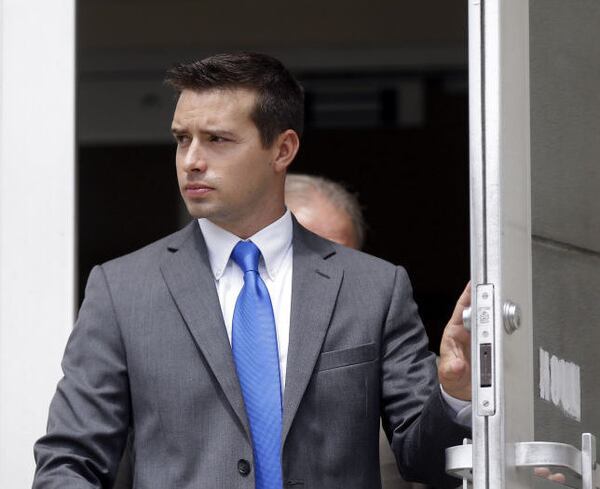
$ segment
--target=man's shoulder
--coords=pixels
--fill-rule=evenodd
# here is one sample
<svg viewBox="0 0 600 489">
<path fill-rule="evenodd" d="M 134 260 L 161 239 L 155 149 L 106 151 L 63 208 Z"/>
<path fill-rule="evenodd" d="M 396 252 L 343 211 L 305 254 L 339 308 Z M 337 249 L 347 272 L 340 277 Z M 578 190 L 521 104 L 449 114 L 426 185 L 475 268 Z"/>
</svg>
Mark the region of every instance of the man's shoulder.
<svg viewBox="0 0 600 489">
<path fill-rule="evenodd" d="M 382 277 L 388 277 L 393 279 L 399 269 L 404 270 L 386 260 L 368 253 L 341 245 L 325 239 L 309 231 L 304 228 L 300 228 L 304 236 L 304 242 L 310 242 L 312 246 L 319 248 L 321 254 L 328 255 L 330 250 L 332 255 L 328 258 L 343 268 L 345 272 L 361 275 L 368 275 Z"/>
<path fill-rule="evenodd" d="M 355 267 L 365 267 L 375 271 L 388 272 L 386 273 L 394 272 L 397 266 L 390 262 L 384 259 L 363 251 L 358 250 L 334 243 L 333 244 L 340 261 L 346 266 Z"/>
<path fill-rule="evenodd" d="M 181 229 L 144 246 L 134 251 L 107 261 L 101 264 L 104 269 L 110 271 L 126 269 L 140 271 L 149 267 L 153 268 L 157 268 L 166 252 L 173 247 L 177 248 L 183 244 L 186 240 L 192 238 L 194 226 L 198 223 L 194 220 Z"/>
<path fill-rule="evenodd" d="M 381 299 L 390 298 L 399 290 L 411 290 L 410 280 L 406 271 L 402 266 L 398 266 L 388 261 L 368 253 L 343 246 L 335 243 L 330 243 L 331 249 L 335 252 L 329 259 L 343 270 L 343 278 L 344 289 L 353 291 L 352 295 L 359 291 L 361 297 L 371 298 L 374 304 Z"/>
</svg>

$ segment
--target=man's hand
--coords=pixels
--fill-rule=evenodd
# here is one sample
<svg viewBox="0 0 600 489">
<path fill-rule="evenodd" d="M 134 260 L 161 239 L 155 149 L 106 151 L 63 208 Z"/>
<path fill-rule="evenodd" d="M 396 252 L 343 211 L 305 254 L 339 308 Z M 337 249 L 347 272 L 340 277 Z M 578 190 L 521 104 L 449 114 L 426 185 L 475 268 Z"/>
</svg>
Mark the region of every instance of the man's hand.
<svg viewBox="0 0 600 489">
<path fill-rule="evenodd" d="M 463 310 L 471 305 L 471 287 L 469 283 L 458 300 L 452 315 L 444 331 L 440 347 L 440 360 L 438 366 L 438 373 L 439 381 L 446 393 L 455 398 L 465 400 L 471 400 L 471 333 L 465 329 L 463 323 Z"/>
<path fill-rule="evenodd" d="M 535 467 L 534 470 L 534 474 L 539 477 L 545 478 L 552 481 L 556 482 L 560 484 L 566 484 L 566 478 L 564 474 L 560 473 L 554 473 L 549 469 L 545 467 Z"/>
<path fill-rule="evenodd" d="M 451 318 L 444 331 L 440 347 L 440 360 L 438 366 L 438 375 L 440 383 L 443 387 L 445 392 L 453 397 L 464 400 L 471 400 L 471 334 L 464 327 L 462 318 L 464 309 L 471 306 L 471 284 L 468 282 L 456 305 Z M 535 467 L 534 475 L 562 484 L 566 484 L 566 476 L 562 473 L 555 473 L 545 467 Z"/>
</svg>

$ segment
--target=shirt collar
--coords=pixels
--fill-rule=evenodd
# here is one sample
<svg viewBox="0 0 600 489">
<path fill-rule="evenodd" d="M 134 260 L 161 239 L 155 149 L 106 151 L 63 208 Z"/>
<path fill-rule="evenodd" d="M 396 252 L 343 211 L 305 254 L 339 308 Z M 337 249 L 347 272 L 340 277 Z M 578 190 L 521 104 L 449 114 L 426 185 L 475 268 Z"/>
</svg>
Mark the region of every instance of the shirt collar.
<svg viewBox="0 0 600 489">
<path fill-rule="evenodd" d="M 259 231 L 248 239 L 254 243 L 259 249 L 269 278 L 274 280 L 292 242 L 293 226 L 290 210 L 286 210 L 282 217 Z M 207 246 L 210 265 L 216 280 L 221 278 L 229 261 L 233 249 L 240 240 L 238 236 L 223 229 L 205 218 L 200 218 L 198 222 Z"/>
</svg>

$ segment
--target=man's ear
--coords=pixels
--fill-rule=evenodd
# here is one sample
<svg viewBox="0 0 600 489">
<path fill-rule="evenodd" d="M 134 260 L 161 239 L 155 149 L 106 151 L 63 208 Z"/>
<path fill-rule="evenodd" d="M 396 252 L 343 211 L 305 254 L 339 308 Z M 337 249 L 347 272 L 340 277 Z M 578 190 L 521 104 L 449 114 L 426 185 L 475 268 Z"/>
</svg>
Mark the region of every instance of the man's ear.
<svg viewBox="0 0 600 489">
<path fill-rule="evenodd" d="M 288 129 L 279 135 L 274 144 L 274 153 L 275 151 L 273 166 L 276 172 L 285 172 L 295 157 L 298 151 L 300 143 L 298 135 L 294 130 Z"/>
</svg>

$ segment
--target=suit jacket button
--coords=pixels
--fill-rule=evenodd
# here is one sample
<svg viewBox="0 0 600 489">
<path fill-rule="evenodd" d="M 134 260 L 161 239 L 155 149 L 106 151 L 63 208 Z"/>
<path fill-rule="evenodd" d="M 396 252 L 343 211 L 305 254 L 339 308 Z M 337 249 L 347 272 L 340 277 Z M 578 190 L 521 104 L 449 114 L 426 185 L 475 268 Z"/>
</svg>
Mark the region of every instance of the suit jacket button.
<svg viewBox="0 0 600 489">
<path fill-rule="evenodd" d="M 237 464 L 238 471 L 241 475 L 245 477 L 249 475 L 251 471 L 251 467 L 250 463 L 246 460 L 242 459 L 240 459 Z"/>
</svg>

